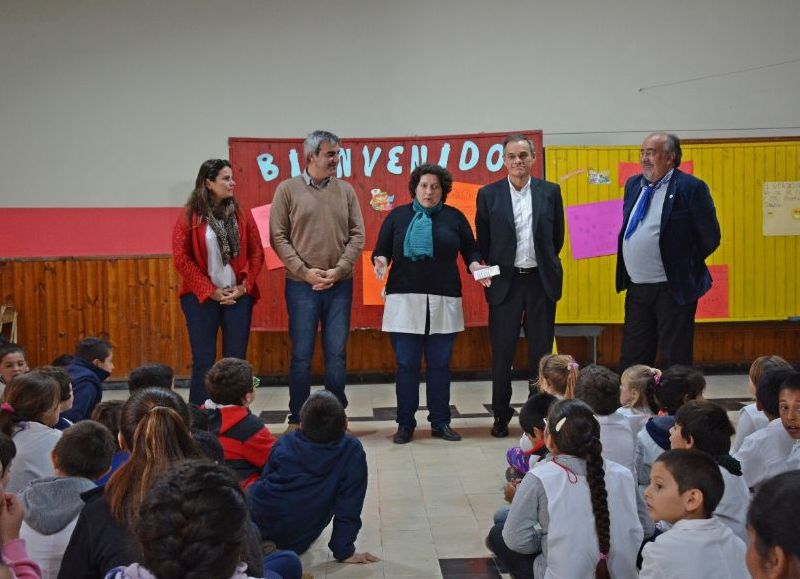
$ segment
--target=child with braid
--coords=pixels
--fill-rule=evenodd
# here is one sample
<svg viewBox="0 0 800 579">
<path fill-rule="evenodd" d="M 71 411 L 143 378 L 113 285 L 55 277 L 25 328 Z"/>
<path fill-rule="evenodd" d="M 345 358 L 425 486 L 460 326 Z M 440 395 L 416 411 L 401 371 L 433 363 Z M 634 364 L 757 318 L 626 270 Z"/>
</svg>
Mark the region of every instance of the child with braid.
<svg viewBox="0 0 800 579">
<path fill-rule="evenodd" d="M 734 433 L 734 429 L 724 408 L 708 400 L 696 400 L 685 403 L 675 414 L 675 424 L 672 429 L 670 439 L 672 449 L 692 448 L 708 453 L 718 465 L 724 481 L 724 493 L 717 507 L 714 511 L 714 516 L 727 525 L 742 540 L 747 541 L 746 523 L 747 509 L 750 498 L 748 487 L 743 477 L 740 462 L 730 455 L 731 439 Z"/>
<path fill-rule="evenodd" d="M 551 453 L 543 463 L 527 473 L 518 488 L 505 525 L 494 525 L 487 539 L 487 545 L 516 578 L 566 577 L 632 579 L 637 578 L 636 557 L 643 535 L 637 514 L 634 479 L 629 470 L 613 462 L 605 461 L 601 457 L 600 426 L 591 409 L 583 402 L 576 400 L 562 400 L 552 405 L 548 414 L 545 441 Z"/>
</svg>

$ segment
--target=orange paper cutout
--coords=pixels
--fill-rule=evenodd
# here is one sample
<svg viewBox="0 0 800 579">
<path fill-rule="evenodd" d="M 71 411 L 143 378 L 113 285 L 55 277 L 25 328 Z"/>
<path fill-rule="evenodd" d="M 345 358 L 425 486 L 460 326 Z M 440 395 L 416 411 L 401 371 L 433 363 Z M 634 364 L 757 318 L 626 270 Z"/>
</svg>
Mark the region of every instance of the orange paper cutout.
<svg viewBox="0 0 800 579">
<path fill-rule="evenodd" d="M 383 306 L 384 302 L 382 295 L 383 290 L 387 281 L 390 267 L 388 268 L 383 280 L 376 279 L 371 258 L 372 252 L 366 251 L 362 253 L 362 297 L 363 305 L 368 305 Z"/>
<path fill-rule="evenodd" d="M 476 234 L 475 222 L 477 193 L 481 186 L 476 184 L 454 181 L 450 192 L 447 198 L 447 204 L 460 210 L 466 217 L 472 228 L 474 234 Z"/>
</svg>

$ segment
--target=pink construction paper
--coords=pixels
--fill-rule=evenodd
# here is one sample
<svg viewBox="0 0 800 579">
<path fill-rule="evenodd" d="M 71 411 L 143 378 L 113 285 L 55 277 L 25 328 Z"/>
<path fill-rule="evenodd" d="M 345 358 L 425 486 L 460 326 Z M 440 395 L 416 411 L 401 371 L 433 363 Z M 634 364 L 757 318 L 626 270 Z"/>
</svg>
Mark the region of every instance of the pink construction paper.
<svg viewBox="0 0 800 579">
<path fill-rule="evenodd" d="M 266 205 L 255 207 L 251 209 L 251 212 L 258 228 L 262 246 L 264 248 L 270 247 L 269 230 L 269 221 L 271 208 L 271 204 L 266 204 Z"/>
<path fill-rule="evenodd" d="M 622 199 L 569 206 L 565 209 L 572 256 L 576 260 L 615 254 L 617 250 L 617 241 L 623 218 L 622 211 L 623 203 Z"/>
</svg>

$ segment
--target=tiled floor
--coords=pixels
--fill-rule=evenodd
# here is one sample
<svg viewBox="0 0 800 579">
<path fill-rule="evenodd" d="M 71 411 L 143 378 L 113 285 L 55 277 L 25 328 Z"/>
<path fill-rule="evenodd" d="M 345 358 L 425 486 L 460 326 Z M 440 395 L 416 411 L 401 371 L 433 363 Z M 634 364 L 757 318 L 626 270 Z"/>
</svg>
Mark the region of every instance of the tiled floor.
<svg viewBox="0 0 800 579">
<path fill-rule="evenodd" d="M 306 570 L 317 579 L 328 577 L 354 578 L 405 577 L 428 578 L 469 578 L 500 577 L 490 559 L 484 543 L 495 510 L 503 504 L 502 490 L 504 479 L 506 449 L 515 443 L 520 433 L 516 421 L 512 421 L 511 437 L 496 440 L 488 434 L 492 421 L 485 405 L 490 402 L 491 386 L 486 382 L 461 382 L 452 384 L 451 402 L 458 414 L 470 418 L 454 418 L 452 425 L 465 439 L 454 443 L 431 438 L 425 411 L 417 413 L 418 428 L 410 445 L 394 445 L 390 439 L 397 426 L 385 413 L 374 410 L 395 407 L 394 385 L 385 384 L 348 386 L 350 428 L 363 444 L 368 456 L 369 483 L 357 548 L 381 556 L 382 562 L 366 565 L 345 565 L 332 560 L 326 545 L 330 527 L 302 558 Z M 747 375 L 709 376 L 706 398 L 723 400 L 733 419 L 747 396 Z M 285 427 L 279 420 L 288 406 L 288 389 L 284 387 L 260 388 L 252 411 L 276 422 L 267 424 L 275 434 L 281 434 Z M 512 402 L 522 404 L 527 396 L 527 383 L 516 382 Z"/>
</svg>

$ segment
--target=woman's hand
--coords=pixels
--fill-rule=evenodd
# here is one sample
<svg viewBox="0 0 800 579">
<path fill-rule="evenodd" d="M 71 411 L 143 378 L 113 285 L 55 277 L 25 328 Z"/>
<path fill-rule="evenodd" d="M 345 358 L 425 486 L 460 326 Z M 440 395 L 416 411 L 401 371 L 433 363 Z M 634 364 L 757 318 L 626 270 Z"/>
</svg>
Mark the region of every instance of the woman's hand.
<svg viewBox="0 0 800 579">
<path fill-rule="evenodd" d="M 472 262 L 469 266 L 469 270 L 472 274 L 476 271 L 490 267 L 491 266 L 483 265 L 477 262 Z M 484 287 L 490 287 L 491 283 L 491 277 L 488 277 L 475 281 Z"/>
<path fill-rule="evenodd" d="M 386 273 L 388 267 L 388 263 L 387 259 L 383 256 L 379 256 L 374 258 L 373 262 L 374 264 L 374 274 L 377 280 L 382 280 Z"/>
<path fill-rule="evenodd" d="M 18 538 L 24 514 L 24 509 L 19 499 L 16 494 L 4 493 L 0 490 L 0 544 L 4 545 Z"/>
</svg>

